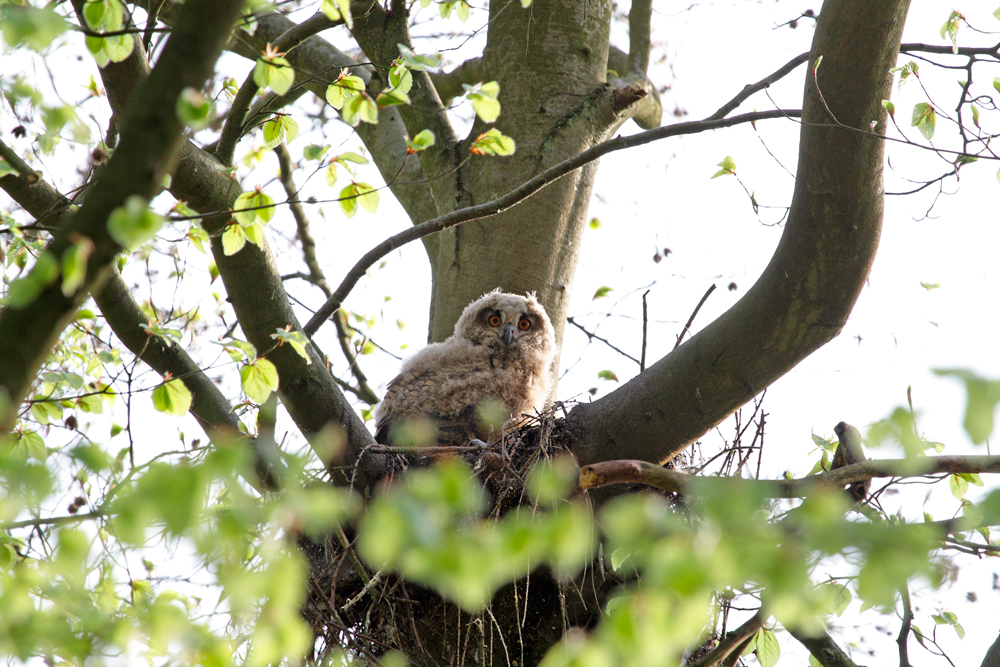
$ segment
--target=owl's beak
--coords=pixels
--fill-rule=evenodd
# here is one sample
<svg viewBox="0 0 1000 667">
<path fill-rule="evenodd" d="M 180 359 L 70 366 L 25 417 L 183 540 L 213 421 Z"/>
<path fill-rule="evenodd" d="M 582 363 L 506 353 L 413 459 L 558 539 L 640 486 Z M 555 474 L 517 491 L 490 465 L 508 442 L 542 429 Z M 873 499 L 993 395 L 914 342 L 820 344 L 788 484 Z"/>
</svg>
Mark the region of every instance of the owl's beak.
<svg viewBox="0 0 1000 667">
<path fill-rule="evenodd" d="M 513 324 L 508 323 L 504 328 L 503 332 L 500 336 L 502 340 L 507 346 L 511 346 L 516 339 L 516 333 L 515 328 Z"/>
</svg>

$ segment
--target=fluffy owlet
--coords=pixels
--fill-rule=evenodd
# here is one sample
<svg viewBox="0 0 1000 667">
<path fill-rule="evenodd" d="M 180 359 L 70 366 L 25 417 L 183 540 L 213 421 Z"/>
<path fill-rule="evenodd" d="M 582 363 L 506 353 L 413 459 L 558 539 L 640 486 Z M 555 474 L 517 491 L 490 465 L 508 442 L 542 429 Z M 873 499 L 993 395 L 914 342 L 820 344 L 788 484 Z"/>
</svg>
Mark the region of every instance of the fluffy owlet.
<svg viewBox="0 0 1000 667">
<path fill-rule="evenodd" d="M 504 423 L 543 408 L 550 389 L 552 364 L 555 353 L 554 331 L 546 312 L 531 293 L 526 297 L 494 290 L 467 306 L 455 326 L 454 334 L 443 342 L 429 345 L 404 363 L 400 373 L 389 385 L 384 399 L 376 411 L 376 440 L 381 443 L 409 446 L 433 444 L 464 445 L 474 438 L 485 441 L 492 435 L 500 432 Z"/>
</svg>

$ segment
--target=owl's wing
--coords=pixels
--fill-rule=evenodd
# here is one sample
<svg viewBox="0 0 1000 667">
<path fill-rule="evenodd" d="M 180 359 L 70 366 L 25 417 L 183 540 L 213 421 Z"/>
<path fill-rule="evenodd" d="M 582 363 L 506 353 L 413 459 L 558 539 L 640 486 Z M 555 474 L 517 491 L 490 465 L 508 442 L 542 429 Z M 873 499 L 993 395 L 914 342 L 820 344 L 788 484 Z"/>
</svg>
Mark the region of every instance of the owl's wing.
<svg viewBox="0 0 1000 667">
<path fill-rule="evenodd" d="M 418 429 L 423 428 L 424 444 L 451 445 L 466 445 L 474 438 L 485 440 L 490 434 L 480 427 L 476 418 L 476 405 L 468 405 L 457 412 L 434 409 L 444 407 L 439 403 L 436 407 L 433 400 L 427 400 L 433 389 L 430 385 L 436 385 L 434 373 L 422 373 L 411 377 L 399 376 L 389 383 L 376 423 L 375 441 L 381 444 L 394 445 L 411 445 L 414 438 L 412 433 L 401 437 L 394 431 L 404 422 L 412 419 Z"/>
</svg>

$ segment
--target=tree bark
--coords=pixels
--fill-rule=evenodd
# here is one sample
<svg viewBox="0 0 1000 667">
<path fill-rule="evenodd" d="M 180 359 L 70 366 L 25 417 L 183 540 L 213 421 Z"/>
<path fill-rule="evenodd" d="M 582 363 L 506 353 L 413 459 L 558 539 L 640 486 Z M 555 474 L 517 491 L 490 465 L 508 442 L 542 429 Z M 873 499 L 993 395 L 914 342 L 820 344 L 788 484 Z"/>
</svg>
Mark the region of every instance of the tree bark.
<svg viewBox="0 0 1000 667">
<path fill-rule="evenodd" d="M 134 194 L 150 200 L 159 190 L 164 178 L 171 170 L 182 142 L 183 127 L 175 111 L 177 98 L 185 87 L 201 88 L 211 75 L 227 34 L 235 23 L 242 1 L 212 2 L 193 0 L 181 10 L 178 27 L 167 42 L 159 65 L 146 80 L 119 120 L 121 139 L 119 147 L 98 174 L 96 183 L 85 203 L 58 232 L 46 250 L 59 262 L 65 251 L 82 238 L 90 239 L 94 247 L 89 257 L 84 285 L 66 294 L 58 275 L 27 308 L 4 307 L 0 314 L 0 357 L 6 361 L 0 367 L 0 387 L 6 391 L 10 407 L 0 429 L 9 430 L 17 410 L 45 357 L 75 311 L 92 289 L 99 286 L 120 246 L 110 237 L 106 224 L 109 215 Z"/>
<path fill-rule="evenodd" d="M 789 218 L 775 254 L 759 280 L 737 304 L 687 342 L 615 392 L 595 402 L 576 406 L 567 419 L 575 438 L 574 451 L 582 463 L 629 458 L 661 462 L 675 455 L 840 332 L 867 278 L 877 248 L 882 218 L 883 141 L 868 130 L 873 119 L 879 132 L 885 129 L 886 114 L 880 103 L 888 97 L 908 0 L 860 4 L 843 0 L 826 1 L 817 24 L 806 81 L 796 183 Z M 818 89 L 812 74 L 820 55 L 824 58 L 817 71 Z"/>
</svg>

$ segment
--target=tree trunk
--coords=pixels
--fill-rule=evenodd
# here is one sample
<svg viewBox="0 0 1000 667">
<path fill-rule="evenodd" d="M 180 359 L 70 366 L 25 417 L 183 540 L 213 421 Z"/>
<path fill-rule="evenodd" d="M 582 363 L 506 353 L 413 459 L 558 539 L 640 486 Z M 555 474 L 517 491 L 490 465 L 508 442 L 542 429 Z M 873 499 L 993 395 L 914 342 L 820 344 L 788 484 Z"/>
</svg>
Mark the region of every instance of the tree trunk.
<svg viewBox="0 0 1000 667">
<path fill-rule="evenodd" d="M 873 263 L 881 229 L 883 200 L 882 178 L 884 141 L 868 129 L 875 120 L 875 132 L 885 132 L 887 114 L 880 103 L 889 96 L 908 0 L 861 4 L 847 0 L 827 0 L 819 17 L 807 70 L 797 175 L 791 209 L 779 246 L 761 277 L 739 302 L 687 342 L 615 392 L 595 402 L 577 406 L 567 419 L 577 441 L 573 449 L 582 463 L 619 459 L 640 459 L 658 463 L 675 455 L 839 333 L 849 316 Z"/>
</svg>

